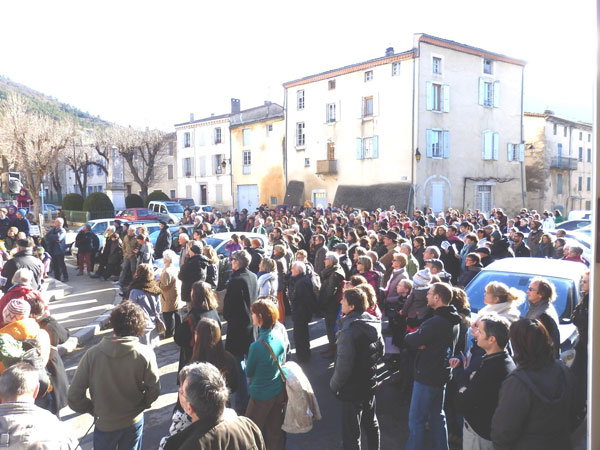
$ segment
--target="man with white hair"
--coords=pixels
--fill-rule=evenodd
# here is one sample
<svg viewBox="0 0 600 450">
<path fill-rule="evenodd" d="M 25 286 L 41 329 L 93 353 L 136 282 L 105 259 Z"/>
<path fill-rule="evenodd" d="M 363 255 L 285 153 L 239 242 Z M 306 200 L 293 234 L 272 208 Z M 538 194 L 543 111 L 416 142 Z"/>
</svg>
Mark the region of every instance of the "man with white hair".
<svg viewBox="0 0 600 450">
<path fill-rule="evenodd" d="M 66 450 L 73 450 L 77 447 L 77 443 L 71 436 L 71 431 L 50 412 L 35 405 L 34 402 L 39 390 L 39 379 L 38 370 L 26 362 L 21 362 L 7 368 L 0 377 L 0 447 L 19 449 L 24 448 L 32 448 Z"/>
<path fill-rule="evenodd" d="M 305 263 L 297 261 L 292 264 L 291 275 L 288 286 L 288 295 L 292 310 L 292 317 L 294 324 L 294 339 L 296 347 L 296 356 L 299 363 L 309 362 L 311 356 L 310 347 L 309 329 L 308 325 L 316 308 L 317 300 L 313 288 L 312 281 L 307 272 Z"/>
</svg>

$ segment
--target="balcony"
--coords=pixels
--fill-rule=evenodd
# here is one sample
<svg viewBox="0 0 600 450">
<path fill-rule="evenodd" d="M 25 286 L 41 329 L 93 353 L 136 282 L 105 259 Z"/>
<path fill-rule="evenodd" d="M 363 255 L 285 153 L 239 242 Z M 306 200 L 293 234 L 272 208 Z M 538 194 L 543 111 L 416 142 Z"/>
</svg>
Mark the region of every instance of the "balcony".
<svg viewBox="0 0 600 450">
<path fill-rule="evenodd" d="M 337 174 L 337 160 L 320 160 L 322 161 L 317 161 L 317 168 L 316 173 L 319 174 Z"/>
<path fill-rule="evenodd" d="M 567 157 L 563 156 L 559 157 L 552 157 L 550 169 L 563 170 L 577 170 L 578 159 L 574 157 Z"/>
</svg>

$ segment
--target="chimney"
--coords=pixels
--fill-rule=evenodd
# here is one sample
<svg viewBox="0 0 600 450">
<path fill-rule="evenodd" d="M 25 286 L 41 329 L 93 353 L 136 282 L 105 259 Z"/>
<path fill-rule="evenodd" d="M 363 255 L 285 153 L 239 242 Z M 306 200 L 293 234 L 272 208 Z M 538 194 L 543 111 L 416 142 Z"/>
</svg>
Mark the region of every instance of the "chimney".
<svg viewBox="0 0 600 450">
<path fill-rule="evenodd" d="M 190 113 L 190 122 L 193 122 L 194 120 L 194 113 Z"/>
<path fill-rule="evenodd" d="M 235 114 L 240 112 L 241 108 L 240 100 L 232 98 L 231 101 L 231 114 Z"/>
<path fill-rule="evenodd" d="M 388 47 L 387 49 L 386 47 L 385 56 L 387 57 L 392 56 L 394 55 L 394 51 L 393 47 Z"/>
</svg>

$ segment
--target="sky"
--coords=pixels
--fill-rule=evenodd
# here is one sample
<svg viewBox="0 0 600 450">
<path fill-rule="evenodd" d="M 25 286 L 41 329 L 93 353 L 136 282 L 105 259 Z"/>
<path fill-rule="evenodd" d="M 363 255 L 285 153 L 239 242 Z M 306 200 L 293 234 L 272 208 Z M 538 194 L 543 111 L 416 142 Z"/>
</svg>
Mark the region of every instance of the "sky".
<svg viewBox="0 0 600 450">
<path fill-rule="evenodd" d="M 266 99 L 283 105 L 283 83 L 315 73 L 383 56 L 386 48 L 391 46 L 398 52 L 412 49 L 413 33 L 426 33 L 525 60 L 525 110 L 535 112 L 551 109 L 560 117 L 592 122 L 596 43 L 595 2 L 591 0 L 507 0 L 491 2 L 486 0 L 357 1 L 353 0 L 253 1 L 112 1 L 31 1 L 3 2 L 0 30 L 0 75 L 109 121 L 125 125 L 173 130 L 173 124 L 187 121 L 191 112 L 196 119 L 230 112 L 230 98 L 240 98 L 242 109 L 261 105 Z"/>
</svg>

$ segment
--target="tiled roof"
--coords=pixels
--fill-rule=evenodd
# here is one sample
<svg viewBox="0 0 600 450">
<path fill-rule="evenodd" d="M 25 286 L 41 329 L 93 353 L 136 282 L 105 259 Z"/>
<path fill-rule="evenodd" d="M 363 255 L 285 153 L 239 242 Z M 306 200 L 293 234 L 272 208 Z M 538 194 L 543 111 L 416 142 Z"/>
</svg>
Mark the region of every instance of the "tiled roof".
<svg viewBox="0 0 600 450">
<path fill-rule="evenodd" d="M 576 121 L 559 117 L 552 114 L 528 112 L 524 112 L 524 117 L 530 117 L 543 118 L 550 121 L 564 123 L 577 127 L 584 128 L 589 131 L 592 131 L 592 124 L 586 122 Z"/>
<path fill-rule="evenodd" d="M 263 105 L 246 110 L 230 115 L 230 119 L 231 127 L 239 126 L 262 121 L 278 118 L 283 119 L 284 115 L 284 110 L 282 106 L 274 103 L 270 103 Z"/>
</svg>

